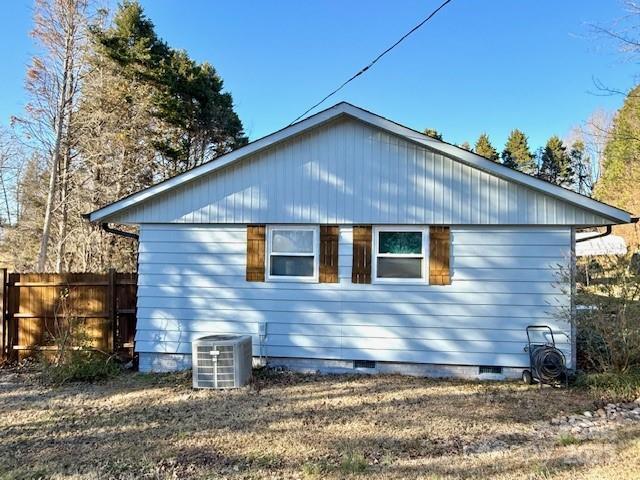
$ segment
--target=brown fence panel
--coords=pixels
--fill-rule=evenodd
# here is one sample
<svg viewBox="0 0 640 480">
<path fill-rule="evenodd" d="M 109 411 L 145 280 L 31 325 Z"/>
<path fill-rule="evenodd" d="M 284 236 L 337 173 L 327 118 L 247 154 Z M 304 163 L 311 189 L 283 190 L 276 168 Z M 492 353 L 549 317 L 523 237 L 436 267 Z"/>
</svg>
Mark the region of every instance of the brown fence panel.
<svg viewBox="0 0 640 480">
<path fill-rule="evenodd" d="M 133 338 L 135 333 L 137 278 L 136 274 L 127 274 L 111 271 L 106 274 L 84 273 L 46 274 L 33 273 L 9 274 L 5 285 L 3 299 L 5 305 L 3 323 L 5 327 L 3 353 L 10 358 L 14 359 L 32 355 L 34 351 L 51 348 L 56 327 L 56 319 L 72 316 L 83 322 L 90 345 L 95 348 L 129 357 L 133 357 Z"/>
</svg>

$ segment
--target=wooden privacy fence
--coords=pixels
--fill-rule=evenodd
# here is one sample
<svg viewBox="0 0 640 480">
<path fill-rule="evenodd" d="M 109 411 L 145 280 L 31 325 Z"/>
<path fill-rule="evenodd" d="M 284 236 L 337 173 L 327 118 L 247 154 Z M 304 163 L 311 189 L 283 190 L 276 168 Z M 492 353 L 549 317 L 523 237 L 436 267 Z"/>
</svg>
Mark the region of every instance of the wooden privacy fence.
<svg viewBox="0 0 640 480">
<path fill-rule="evenodd" d="M 29 273 L 8 273 L 5 269 L 0 271 L 2 286 L 2 354 L 4 358 L 13 360 L 32 355 L 36 350 L 54 350 L 53 339 L 57 319 L 72 317 L 83 324 L 83 332 L 92 347 L 108 352 L 113 352 L 132 359 L 136 320 L 137 274 L 119 273 L 112 270 L 105 274 L 83 273 L 51 274 Z"/>
</svg>

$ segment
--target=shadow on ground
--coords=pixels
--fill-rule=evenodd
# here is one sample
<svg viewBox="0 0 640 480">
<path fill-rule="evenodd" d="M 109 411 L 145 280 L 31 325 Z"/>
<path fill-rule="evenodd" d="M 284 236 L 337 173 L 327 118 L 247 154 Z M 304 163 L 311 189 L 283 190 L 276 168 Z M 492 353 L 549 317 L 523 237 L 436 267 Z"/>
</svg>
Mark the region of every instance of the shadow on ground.
<svg viewBox="0 0 640 480">
<path fill-rule="evenodd" d="M 100 385 L 77 384 L 54 388 L 40 386 L 32 374 L 0 374 L 0 473 L 8 478 L 77 476 L 81 478 L 264 478 L 341 478 L 352 475 L 385 478 L 443 477 L 462 478 L 496 477 L 514 478 L 570 475 L 600 467 L 594 459 L 606 458 L 606 465 L 629 450 L 638 454 L 637 432 L 624 430 L 607 444 L 573 444 L 574 453 L 552 443 L 540 444 L 538 430 L 547 420 L 564 412 L 580 411 L 592 406 L 592 401 L 581 391 L 530 388 L 519 384 L 446 381 L 394 376 L 304 376 L 287 373 L 260 375 L 251 388 L 229 391 L 191 390 L 188 374 L 164 375 L 127 374 Z M 477 454 L 465 453 L 468 446 L 482 444 L 499 446 Z"/>
</svg>

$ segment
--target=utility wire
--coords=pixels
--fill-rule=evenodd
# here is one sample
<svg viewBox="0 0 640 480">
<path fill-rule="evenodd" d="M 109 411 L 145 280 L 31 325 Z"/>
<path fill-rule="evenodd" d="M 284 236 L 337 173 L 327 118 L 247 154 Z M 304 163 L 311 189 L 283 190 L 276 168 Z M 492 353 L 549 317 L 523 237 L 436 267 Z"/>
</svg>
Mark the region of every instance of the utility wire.
<svg viewBox="0 0 640 480">
<path fill-rule="evenodd" d="M 308 109 L 289 124 L 292 125 L 302 118 L 308 113 L 323 103 L 342 89 L 348 84 L 364 73 L 369 69 L 383 57 L 397 46 L 413 33 L 434 17 L 439 11 L 453 0 L 446 0 L 438 7 L 433 11 L 424 19 L 393 44 L 381 53 L 367 65 L 356 73 L 334 90 Z"/>
</svg>

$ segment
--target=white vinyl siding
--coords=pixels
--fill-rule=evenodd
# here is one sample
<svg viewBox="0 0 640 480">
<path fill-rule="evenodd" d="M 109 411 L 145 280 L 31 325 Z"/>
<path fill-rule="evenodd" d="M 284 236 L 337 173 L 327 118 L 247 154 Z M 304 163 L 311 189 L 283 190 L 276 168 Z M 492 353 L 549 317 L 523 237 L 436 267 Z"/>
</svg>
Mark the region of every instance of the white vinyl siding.
<svg viewBox="0 0 640 480">
<path fill-rule="evenodd" d="M 189 182 L 109 218 L 113 223 L 143 223 L 278 224 L 339 224 L 472 225 L 476 224 L 503 225 L 588 225 L 613 223 L 588 210 L 512 181 L 501 178 L 354 119 L 339 119 L 243 159 L 239 162 Z"/>
<path fill-rule="evenodd" d="M 253 335 L 254 354 L 258 355 L 259 323 L 267 322 L 267 336 L 261 352 L 267 356 L 350 360 L 365 359 L 381 361 L 524 367 L 527 363 L 525 326 L 533 323 L 551 325 L 565 353 L 570 356 L 569 326 L 563 317 L 570 305 L 569 291 L 558 286 L 560 265 L 568 265 L 571 233 L 569 228 L 547 227 L 452 227 L 452 284 L 444 286 L 376 284 L 351 284 L 352 227 L 340 227 L 339 260 L 339 285 L 292 282 L 245 282 L 246 227 L 242 226 L 141 225 L 136 349 L 140 352 L 190 353 L 192 339 L 208 334 L 236 333 Z"/>
</svg>

